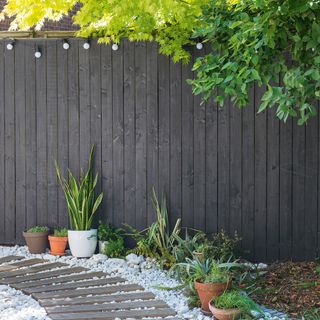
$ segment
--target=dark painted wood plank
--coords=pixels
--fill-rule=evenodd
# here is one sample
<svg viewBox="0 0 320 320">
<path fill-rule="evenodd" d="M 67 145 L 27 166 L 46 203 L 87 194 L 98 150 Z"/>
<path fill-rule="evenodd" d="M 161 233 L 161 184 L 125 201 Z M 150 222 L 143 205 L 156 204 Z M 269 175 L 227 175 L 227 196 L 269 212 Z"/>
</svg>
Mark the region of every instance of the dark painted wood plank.
<svg viewBox="0 0 320 320">
<path fill-rule="evenodd" d="M 17 42 L 15 46 L 15 124 L 15 130 L 16 176 L 16 222 L 15 235 L 17 243 L 23 243 L 23 238 L 22 233 L 26 228 L 26 173 L 25 171 L 26 167 L 25 163 L 26 143 L 26 119 L 25 72 L 25 42 Z"/>
<path fill-rule="evenodd" d="M 267 223 L 266 227 L 267 231 L 267 261 L 276 261 L 279 257 L 279 217 L 280 213 L 279 210 L 279 191 L 280 193 L 279 179 L 279 121 L 276 117 L 276 109 L 268 110 L 267 116 L 268 118 L 268 124 L 267 150 Z"/>
<path fill-rule="evenodd" d="M 0 63 L 0 243 L 6 243 L 5 230 L 5 142 L 5 96 L 4 92 L 5 76 L 5 65 L 4 52 L 5 48 L 4 41 L 0 41 L 0 52 L 1 56 Z"/>
<path fill-rule="evenodd" d="M 123 95 L 123 46 L 120 44 L 118 51 L 112 51 L 112 62 L 113 60 L 112 69 L 113 85 L 112 89 L 113 107 L 113 173 L 113 223 L 118 226 L 123 223 L 124 215 L 124 135 L 123 110 L 124 106 Z"/>
<path fill-rule="evenodd" d="M 17 267 L 17 268 L 29 266 L 35 264 L 47 262 L 48 260 L 36 258 L 31 258 L 33 259 L 27 259 L 22 261 L 16 262 L 9 264 L 11 266 Z"/>
<path fill-rule="evenodd" d="M 139 310 L 121 311 L 93 313 L 69 314 L 50 314 L 51 320 L 72 320 L 85 319 L 90 320 L 99 319 L 103 319 L 108 320 L 106 319 L 125 318 L 129 318 L 127 317 L 138 319 L 145 317 L 161 317 L 174 316 L 176 313 L 172 309 L 166 308 L 161 309 L 145 310 Z"/>
<path fill-rule="evenodd" d="M 18 289 L 27 288 L 37 287 L 47 285 L 54 285 L 73 281 L 86 280 L 95 278 L 100 277 L 98 278 L 105 276 L 106 274 L 102 272 L 91 272 L 89 273 L 79 274 L 68 276 L 61 277 L 57 277 L 46 279 L 35 281 L 30 281 L 22 283 L 18 283 L 14 285 L 14 288 Z"/>
<path fill-rule="evenodd" d="M 246 252 L 246 257 L 253 259 L 254 255 L 254 179 L 254 161 L 255 157 L 254 155 L 255 151 L 254 146 L 254 120 L 255 116 L 254 95 L 254 87 L 250 91 L 250 103 L 243 111 L 242 120 L 243 118 L 242 133 L 243 138 L 242 141 L 243 150 L 242 148 L 242 231 L 241 235 L 243 239 L 242 242 L 242 247 Z"/>
<path fill-rule="evenodd" d="M 68 96 L 69 85 L 74 86 L 74 84 L 68 84 L 68 56 L 70 53 L 70 49 L 68 50 L 63 49 L 61 40 L 57 43 L 57 100 L 58 104 L 57 109 L 58 112 L 57 117 L 58 121 L 57 126 L 58 130 L 57 137 L 58 141 L 57 158 L 56 158 L 64 177 L 66 174 L 66 170 L 68 167 L 69 143 L 69 128 L 71 132 L 71 127 L 69 127 L 69 119 Z M 60 186 L 58 186 L 57 207 L 58 211 L 57 215 L 57 219 L 60 226 L 68 226 L 68 218 L 66 202 L 64 198 L 63 192 Z M 54 174 L 56 175 L 54 164 L 50 162 L 49 166 L 53 166 Z M 74 157 L 71 162 L 78 161 Z"/>
<path fill-rule="evenodd" d="M 72 267 L 74 268 L 60 269 L 54 271 L 44 272 L 26 275 L 19 276 L 5 279 L 6 280 L 0 280 L 1 285 L 2 284 L 6 284 L 4 283 L 11 284 L 20 283 L 28 281 L 33 281 L 45 279 L 47 278 L 58 277 L 62 275 L 78 273 L 79 272 L 87 271 L 88 270 L 82 267 Z M 48 269 L 48 265 L 46 265 L 46 269 Z M 55 265 L 52 267 L 55 268 Z"/>
<path fill-rule="evenodd" d="M 89 61 L 90 65 L 90 104 L 91 108 L 90 119 L 91 123 L 90 128 L 91 144 L 95 144 L 94 165 L 94 170 L 99 176 L 98 182 L 96 186 L 96 193 L 100 195 L 102 186 L 101 179 L 101 145 L 102 141 L 101 134 L 101 70 L 100 50 L 101 46 L 96 40 L 91 42 L 91 48 Z M 96 215 L 96 220 L 101 219 L 102 217 L 102 211 L 100 207 Z"/>
<path fill-rule="evenodd" d="M 124 46 L 124 77 L 123 81 L 124 85 L 123 90 L 125 104 L 124 102 L 124 202 L 125 222 L 131 226 L 136 226 L 136 221 L 135 217 L 136 203 L 135 195 L 136 187 L 136 171 L 135 173 L 136 165 L 135 142 L 135 67 L 134 44 L 128 40 L 124 40 L 122 45 Z"/>
<path fill-rule="evenodd" d="M 167 308 L 168 306 L 166 303 L 160 300 L 150 300 L 148 301 L 133 301 L 127 302 L 109 303 L 105 303 L 89 305 L 84 305 L 53 307 L 46 308 L 46 312 L 49 314 L 63 313 L 80 313 L 98 311 L 104 311 L 121 310 L 126 309 L 128 310 L 136 308 Z"/>
<path fill-rule="evenodd" d="M 46 43 L 50 47 L 47 53 L 47 81 L 46 85 L 47 95 L 47 163 L 47 199 L 48 225 L 53 226 L 58 226 L 58 190 L 56 170 L 53 162 L 58 159 L 58 120 L 57 79 L 57 40 L 51 40 Z"/>
<path fill-rule="evenodd" d="M 35 299 L 47 299 L 62 298 L 82 296 L 93 295 L 110 294 L 123 291 L 126 292 L 140 290 L 144 289 L 141 286 L 133 284 L 128 284 L 126 285 L 116 285 L 104 287 L 100 287 L 87 289 L 69 290 L 56 291 L 45 293 L 36 293 L 32 295 Z"/>
<path fill-rule="evenodd" d="M 41 306 L 46 307 L 55 306 L 59 307 L 63 305 L 76 305 L 93 304 L 98 303 L 117 302 L 135 300 L 144 300 L 155 299 L 155 294 L 148 292 L 133 292 L 135 293 L 118 294 L 104 295 L 94 296 L 82 297 L 78 297 L 67 299 L 48 299 L 38 300 Z"/>
<path fill-rule="evenodd" d="M 54 263 L 42 264 L 40 265 L 28 268 L 22 268 L 22 269 L 4 272 L 0 272 L 0 278 L 10 278 L 18 276 L 27 275 L 34 273 L 36 273 L 40 271 L 47 270 L 54 268 L 65 266 L 65 264 L 59 263 L 58 262 Z M 32 265 L 37 264 L 40 262 L 36 262 L 32 263 L 31 262 L 28 264 L 28 266 Z M 26 265 L 22 267 L 26 267 Z"/>
<path fill-rule="evenodd" d="M 16 260 L 21 260 L 25 258 L 26 257 L 21 256 L 9 255 L 10 256 L 1 257 L 0 260 L 0 264 L 6 263 L 9 262 Z"/>
<path fill-rule="evenodd" d="M 242 111 L 238 107 L 233 105 L 233 103 L 230 103 L 230 119 L 229 117 L 230 125 L 230 166 L 230 197 L 229 201 L 230 211 L 230 220 L 229 231 L 232 235 L 236 232 L 242 234 L 241 226 L 242 218 Z"/>
<path fill-rule="evenodd" d="M 204 103 L 202 103 L 201 96 L 197 95 L 199 96 L 194 96 L 194 207 L 193 211 L 194 223 L 194 227 L 197 229 L 205 230 L 206 216 L 206 203 L 205 180 L 205 156 L 206 134 L 206 125 L 205 120 L 206 112 Z M 194 55 L 195 59 L 201 56 L 201 51 L 194 48 Z"/>
<path fill-rule="evenodd" d="M 14 78 L 15 74 L 15 50 L 5 50 L 4 56 L 5 60 L 5 108 L 4 112 L 5 122 L 5 126 L 4 131 L 5 135 L 4 139 L 5 165 L 4 178 L 5 176 L 5 230 L 4 228 L 6 243 L 15 243 L 15 222 L 16 216 L 15 203 L 16 199 L 15 186 L 15 117 L 15 82 Z"/>
<path fill-rule="evenodd" d="M 36 46 L 29 43 L 25 47 L 25 61 L 29 61 L 26 64 L 25 78 L 26 96 L 26 155 L 25 153 L 26 161 L 26 219 L 27 229 L 37 224 L 37 184 L 37 144 L 36 121 L 36 77 L 35 60 L 34 54 Z"/>
<path fill-rule="evenodd" d="M 168 80 L 170 76 L 169 59 L 163 55 L 158 56 L 158 81 L 159 109 L 159 195 L 163 192 L 168 194 L 169 190 L 170 172 L 169 173 L 170 159 L 170 117 L 170 113 L 169 86 L 169 82 Z"/>
<path fill-rule="evenodd" d="M 46 64 L 47 60 L 47 42 L 43 40 L 36 41 L 42 53 L 42 57 L 36 60 L 36 119 L 37 141 L 36 151 L 37 159 L 37 192 L 36 196 L 37 210 L 37 225 L 48 225 L 48 211 L 47 205 L 48 201 L 47 166 L 48 166 L 47 159 L 47 120 L 48 122 L 47 113 L 47 90 L 46 86 L 47 72 Z"/>
<path fill-rule="evenodd" d="M 91 115 L 90 94 L 90 67 L 89 58 L 91 54 L 92 48 L 85 50 L 83 47 L 84 40 L 79 43 L 79 99 L 80 121 L 80 168 L 86 170 L 88 163 L 89 156 L 91 145 L 91 138 L 90 136 L 91 130 L 90 113 Z"/>
<path fill-rule="evenodd" d="M 68 92 L 69 120 L 68 124 L 69 128 L 69 162 L 68 164 L 71 171 L 75 177 L 79 177 L 80 167 L 80 118 L 79 95 L 79 51 L 82 50 L 82 42 L 76 39 L 70 39 L 70 47 L 68 51 Z M 60 168 L 63 170 L 62 173 L 66 174 L 67 168 Z"/>
<path fill-rule="evenodd" d="M 192 86 L 185 81 L 188 79 L 192 79 L 193 75 L 192 70 L 193 58 L 188 65 L 182 65 L 182 84 L 181 82 L 182 90 L 182 115 L 181 113 L 182 121 L 182 147 L 181 151 L 182 155 L 182 179 L 181 183 L 182 195 L 182 224 L 186 227 L 193 227 L 194 203 L 194 161 L 193 157 L 194 143 L 193 135 L 194 127 L 194 111 L 192 90 Z"/>
<path fill-rule="evenodd" d="M 286 124 L 280 122 L 280 192 L 279 206 L 280 214 L 279 220 L 280 228 L 280 238 L 279 236 L 280 245 L 279 256 L 281 260 L 287 259 L 292 256 L 292 190 L 291 192 L 292 184 L 292 176 L 293 172 L 292 163 L 292 127 L 293 123 L 292 119 L 288 119 Z"/>
<path fill-rule="evenodd" d="M 97 280 L 81 281 L 76 281 L 71 283 L 61 284 L 48 285 L 44 286 L 27 288 L 23 288 L 22 291 L 28 294 L 38 293 L 43 292 L 48 292 L 62 290 L 68 290 L 80 288 L 99 286 L 120 283 L 125 281 L 124 279 L 117 277 L 113 277 L 115 278 L 102 278 Z"/>
<path fill-rule="evenodd" d="M 317 221 L 318 211 L 318 165 L 319 161 L 318 156 L 318 143 L 319 139 L 318 130 L 318 119 L 313 119 L 314 121 L 309 122 L 306 127 L 306 143 L 305 147 L 306 151 L 305 190 L 305 222 L 304 226 L 305 228 L 304 232 L 305 238 L 305 259 L 309 260 L 313 260 L 317 258 L 316 252 L 317 250 L 317 224 L 314 222 Z"/>
<path fill-rule="evenodd" d="M 181 102 L 181 62 L 177 63 L 170 61 L 170 191 L 168 196 L 169 208 L 169 221 L 172 228 L 176 224 L 177 219 L 181 217 L 181 212 L 182 208 L 181 201 L 182 201 L 181 186 L 182 163 L 181 157 L 182 153 L 181 148 L 182 130 L 181 115 L 182 109 Z"/>
<path fill-rule="evenodd" d="M 159 193 L 158 182 L 158 172 L 159 168 L 158 157 L 158 143 L 159 139 L 158 132 L 158 91 L 158 45 L 154 42 L 147 42 L 146 74 L 147 80 L 146 79 L 147 89 L 147 128 L 147 196 L 147 225 L 149 225 L 155 220 L 156 216 L 152 201 L 152 189 L 154 188 L 157 193 Z"/>
<path fill-rule="evenodd" d="M 101 210 L 104 215 L 104 220 L 113 222 L 113 156 L 113 140 L 112 138 L 113 124 L 112 83 L 112 65 L 111 46 L 103 45 L 101 47 L 101 93 L 102 115 L 102 154 L 102 169 L 101 173 L 102 179 L 102 187 L 104 191 L 107 190 L 104 194 L 104 199 L 101 205 Z"/>
<path fill-rule="evenodd" d="M 293 213 L 293 257 L 297 260 L 304 260 L 305 258 L 305 211 L 305 194 L 306 172 L 306 137 L 305 133 L 306 129 L 305 126 L 299 126 L 294 122 L 293 131 L 293 152 L 292 156 L 293 162 L 293 174 L 292 189 L 293 197 L 292 201 L 293 209 L 292 207 Z"/>
<path fill-rule="evenodd" d="M 142 42 L 137 42 L 135 45 L 135 97 L 136 109 L 135 125 L 136 167 L 136 221 L 136 226 L 138 229 L 142 229 L 146 227 L 147 215 L 147 201 L 146 197 L 147 193 L 147 187 L 146 183 L 147 179 L 147 130 L 146 126 L 147 120 L 147 104 L 146 61 L 146 43 Z"/>
<path fill-rule="evenodd" d="M 267 134 L 267 113 L 256 114 L 255 121 L 255 192 L 255 257 L 257 261 L 265 261 L 266 257 L 266 221 L 267 199 L 267 188 L 266 184 L 267 166 L 266 160 L 267 158 L 267 142 L 266 138 Z M 264 92 L 264 88 L 258 88 L 256 85 L 255 90 L 255 109 L 257 113 L 261 98 Z"/>
</svg>

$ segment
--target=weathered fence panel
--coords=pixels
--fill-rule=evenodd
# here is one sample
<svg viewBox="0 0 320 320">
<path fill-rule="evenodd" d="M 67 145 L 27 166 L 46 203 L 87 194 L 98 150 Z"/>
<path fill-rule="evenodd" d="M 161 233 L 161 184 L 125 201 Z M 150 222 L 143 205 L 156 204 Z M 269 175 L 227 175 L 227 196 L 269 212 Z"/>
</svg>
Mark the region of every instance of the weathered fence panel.
<svg viewBox="0 0 320 320">
<path fill-rule="evenodd" d="M 199 228 L 211 234 L 223 228 L 232 233 L 236 230 L 243 238 L 243 248 L 249 251 L 248 256 L 253 259 L 270 260 L 290 258 L 301 259 L 312 259 L 319 255 L 320 238 L 319 191 L 319 117 L 312 119 L 306 127 L 299 127 L 290 119 L 286 125 L 275 119 L 274 111 L 257 115 L 256 111 L 263 89 L 257 87 L 251 90 L 250 107 L 240 110 L 232 107 L 230 102 L 221 110 L 210 100 L 206 105 L 200 104 L 200 98 L 192 95 L 190 87 L 185 80 L 192 77 L 191 65 L 174 64 L 167 58 L 158 54 L 156 44 L 122 42 L 118 51 L 112 51 L 110 46 L 100 45 L 93 41 L 89 50 L 82 49 L 83 40 L 70 39 L 70 50 L 63 50 L 61 40 L 17 40 L 13 51 L 6 50 L 6 40 L 0 40 L 0 244 L 22 243 L 21 231 L 34 225 L 66 225 L 68 220 L 64 200 L 56 178 L 54 160 L 58 160 L 64 174 L 68 167 L 77 174 L 86 165 L 91 143 L 96 145 L 95 167 L 100 175 L 98 190 L 104 192 L 105 197 L 98 217 L 119 225 L 125 222 L 139 229 L 151 224 L 155 216 L 151 200 L 152 189 L 168 194 L 171 222 L 182 216 L 183 226 Z M 35 60 L 34 53 L 38 46 L 43 56 Z M 200 54 L 197 50 L 192 59 Z"/>
</svg>

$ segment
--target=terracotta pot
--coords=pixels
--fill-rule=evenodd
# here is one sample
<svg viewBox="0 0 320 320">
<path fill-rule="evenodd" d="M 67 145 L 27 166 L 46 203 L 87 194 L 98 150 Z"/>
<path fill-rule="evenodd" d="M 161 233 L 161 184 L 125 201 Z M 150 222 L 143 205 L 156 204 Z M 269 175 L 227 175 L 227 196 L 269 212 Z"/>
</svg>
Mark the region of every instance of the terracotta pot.
<svg viewBox="0 0 320 320">
<path fill-rule="evenodd" d="M 200 261 L 204 261 L 204 253 L 199 252 L 195 251 L 193 251 L 193 257 L 199 260 Z"/>
<path fill-rule="evenodd" d="M 212 313 L 214 317 L 214 319 L 221 320 L 236 320 L 240 318 L 241 314 L 241 313 L 240 309 L 221 309 L 215 308 L 212 301 L 210 301 L 209 304 L 209 308 Z"/>
<path fill-rule="evenodd" d="M 23 232 L 24 237 L 30 253 L 35 254 L 43 253 L 45 252 L 48 245 L 48 237 L 49 231 L 45 232 L 33 232 L 35 233 L 27 232 Z"/>
<path fill-rule="evenodd" d="M 205 311 L 210 311 L 209 306 L 209 302 L 214 298 L 220 295 L 225 291 L 227 290 L 230 285 L 230 281 L 226 283 L 202 283 L 198 281 L 195 281 L 195 287 L 198 293 L 199 298 L 201 303 L 201 308 Z"/>
<path fill-rule="evenodd" d="M 66 254 L 65 251 L 68 241 L 68 237 L 60 237 L 50 236 L 48 237 L 50 244 L 50 254 L 52 255 L 63 256 Z"/>
</svg>

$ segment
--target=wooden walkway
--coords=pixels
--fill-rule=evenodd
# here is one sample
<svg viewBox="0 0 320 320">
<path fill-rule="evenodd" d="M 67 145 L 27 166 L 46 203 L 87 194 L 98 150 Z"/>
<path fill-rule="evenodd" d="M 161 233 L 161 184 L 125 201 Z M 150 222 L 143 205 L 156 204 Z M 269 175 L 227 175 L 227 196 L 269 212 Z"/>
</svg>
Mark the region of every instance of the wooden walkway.
<svg viewBox="0 0 320 320">
<path fill-rule="evenodd" d="M 177 314 L 164 302 L 155 298 L 154 294 L 144 291 L 144 288 L 139 285 L 133 284 L 127 284 L 125 279 L 118 277 L 111 277 L 102 272 L 92 272 L 88 269 L 81 267 L 72 267 L 67 264 L 58 262 L 51 262 L 41 259 L 26 259 L 20 256 L 8 256 L 0 258 L 0 284 L 8 285 L 28 295 L 31 295 L 46 311 L 49 316 L 52 320 L 75 320 L 86 319 L 90 320 L 101 319 L 109 320 L 117 318 L 124 319 L 129 318 L 133 319 L 156 318 L 177 319 L 168 317 L 173 317 Z"/>
</svg>

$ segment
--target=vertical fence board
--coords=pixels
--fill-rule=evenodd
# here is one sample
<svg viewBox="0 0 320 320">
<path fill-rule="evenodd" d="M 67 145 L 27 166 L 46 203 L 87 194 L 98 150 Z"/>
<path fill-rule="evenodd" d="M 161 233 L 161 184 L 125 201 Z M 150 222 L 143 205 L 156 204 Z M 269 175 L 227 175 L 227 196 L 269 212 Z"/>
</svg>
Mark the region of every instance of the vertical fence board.
<svg viewBox="0 0 320 320">
<path fill-rule="evenodd" d="M 0 43 L 0 102 L 0 243 L 6 243 L 5 230 L 5 185 L 6 187 L 5 180 L 5 131 L 5 93 L 4 89 L 5 79 L 5 60 L 4 51 L 5 45 L 2 40 Z"/>
<path fill-rule="evenodd" d="M 68 55 L 71 51 L 63 49 L 62 43 L 58 43 L 57 48 L 57 99 L 58 107 L 57 122 L 57 141 L 58 145 L 57 154 L 57 160 L 61 170 L 62 170 L 64 177 L 68 166 L 69 142 L 69 123 L 68 94 L 69 87 L 68 78 Z M 66 227 L 68 223 L 67 209 L 66 204 L 62 190 L 60 186 L 58 186 L 58 202 L 57 207 L 58 213 L 58 217 L 57 217 L 59 225 Z M 55 176 L 56 175 L 55 168 L 54 169 Z"/>
<path fill-rule="evenodd" d="M 5 234 L 6 242 L 11 243 L 15 243 L 15 221 L 16 217 L 15 206 L 15 159 L 15 94 L 15 84 L 14 80 L 15 70 L 15 52 L 7 50 L 5 52 L 5 98 L 4 96 L 5 106 L 4 112 L 5 122 L 4 130 L 5 136 L 4 142 L 5 150 L 4 149 L 5 157 L 5 166 L 4 170 L 5 182 Z"/>
<path fill-rule="evenodd" d="M 26 229 L 26 175 L 25 171 L 26 165 L 25 166 L 26 146 L 26 110 L 25 79 L 25 43 L 18 42 L 15 48 L 18 51 L 15 51 L 15 118 L 16 152 L 16 205 L 16 241 L 20 244 L 23 240 L 21 230 Z"/>
<path fill-rule="evenodd" d="M 146 130 L 147 120 L 147 103 L 146 90 L 147 86 L 146 79 L 146 43 L 140 42 L 135 43 L 135 66 L 136 70 L 135 77 L 135 101 L 136 103 L 135 108 L 136 112 L 135 123 L 135 129 L 136 161 L 136 227 L 140 229 L 145 227 L 147 215 L 147 194 L 146 190 L 147 174 L 147 166 L 146 162 L 147 154 L 146 146 L 147 138 Z"/>
</svg>

